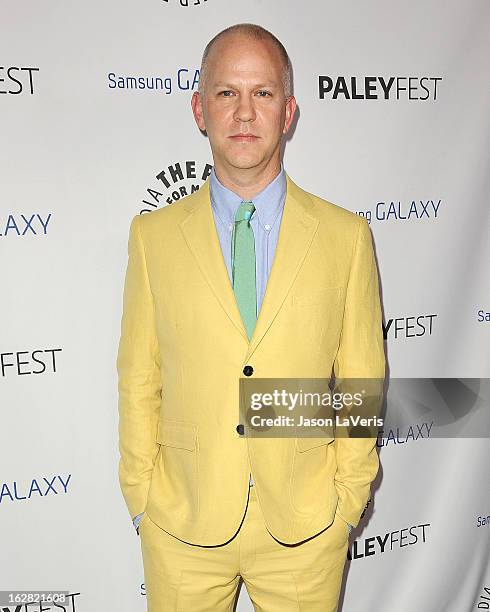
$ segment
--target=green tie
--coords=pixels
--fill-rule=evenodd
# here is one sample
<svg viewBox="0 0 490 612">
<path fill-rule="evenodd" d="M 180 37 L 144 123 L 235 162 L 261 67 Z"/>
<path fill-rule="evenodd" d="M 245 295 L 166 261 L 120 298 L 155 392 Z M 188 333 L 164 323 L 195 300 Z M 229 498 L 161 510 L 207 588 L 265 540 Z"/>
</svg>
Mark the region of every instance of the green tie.
<svg viewBox="0 0 490 612">
<path fill-rule="evenodd" d="M 232 257 L 231 255 L 233 287 L 236 299 L 249 339 L 251 338 L 257 320 L 256 295 L 256 275 L 255 244 L 253 230 L 249 222 L 256 208 L 251 201 L 245 201 L 240 204 L 235 217 L 232 239 Z"/>
</svg>

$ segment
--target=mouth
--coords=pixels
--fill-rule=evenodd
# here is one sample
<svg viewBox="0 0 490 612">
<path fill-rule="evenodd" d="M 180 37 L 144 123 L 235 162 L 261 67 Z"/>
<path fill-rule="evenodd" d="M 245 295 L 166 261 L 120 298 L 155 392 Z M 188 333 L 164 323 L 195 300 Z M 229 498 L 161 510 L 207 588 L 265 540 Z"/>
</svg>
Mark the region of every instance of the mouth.
<svg viewBox="0 0 490 612">
<path fill-rule="evenodd" d="M 228 137 L 232 140 L 236 142 L 252 142 L 256 141 L 260 137 L 250 134 L 241 134 L 241 133 Z"/>
</svg>

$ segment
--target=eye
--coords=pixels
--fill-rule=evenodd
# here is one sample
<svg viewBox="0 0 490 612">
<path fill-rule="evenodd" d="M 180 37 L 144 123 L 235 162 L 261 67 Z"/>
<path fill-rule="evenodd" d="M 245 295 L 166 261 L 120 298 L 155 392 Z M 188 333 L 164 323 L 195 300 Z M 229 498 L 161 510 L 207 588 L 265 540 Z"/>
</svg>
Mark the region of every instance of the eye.
<svg viewBox="0 0 490 612">
<path fill-rule="evenodd" d="M 228 95 L 224 95 L 226 94 L 230 94 L 234 93 L 229 90 L 225 90 L 220 92 L 219 91 L 219 95 L 222 95 L 224 97 L 231 97 Z"/>
<path fill-rule="evenodd" d="M 267 97 L 272 95 L 271 92 L 270 92 L 266 90 L 260 90 L 257 92 L 259 95 L 259 97 Z"/>
</svg>

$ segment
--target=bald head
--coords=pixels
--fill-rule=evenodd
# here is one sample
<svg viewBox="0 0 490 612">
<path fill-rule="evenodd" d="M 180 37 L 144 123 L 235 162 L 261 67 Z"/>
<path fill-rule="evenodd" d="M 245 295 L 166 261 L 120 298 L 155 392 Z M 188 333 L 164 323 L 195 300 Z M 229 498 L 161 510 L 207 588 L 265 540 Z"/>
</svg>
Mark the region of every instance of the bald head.
<svg viewBox="0 0 490 612">
<path fill-rule="evenodd" d="M 239 39 L 249 38 L 254 41 L 260 41 L 266 43 L 270 50 L 271 55 L 275 55 L 281 66 L 283 89 L 284 87 L 284 96 L 287 98 L 292 95 L 292 70 L 290 60 L 285 48 L 282 44 L 271 32 L 260 26 L 248 23 L 241 23 L 229 27 L 221 31 L 207 44 L 202 57 L 198 90 L 202 95 L 205 89 L 213 62 L 217 60 L 219 56 L 219 50 L 221 46 L 226 46 Z"/>
<path fill-rule="evenodd" d="M 238 24 L 218 34 L 207 46 L 203 58 L 198 91 L 193 92 L 191 105 L 196 123 L 201 131 L 207 135 L 211 146 L 215 170 L 220 178 L 241 189 L 246 183 L 249 187 L 247 194 L 261 184 L 265 185 L 276 176 L 280 168 L 281 144 L 283 136 L 290 129 L 296 108 L 296 100 L 291 93 L 290 63 L 284 48 L 274 36 L 260 27 L 249 24 Z"/>
</svg>

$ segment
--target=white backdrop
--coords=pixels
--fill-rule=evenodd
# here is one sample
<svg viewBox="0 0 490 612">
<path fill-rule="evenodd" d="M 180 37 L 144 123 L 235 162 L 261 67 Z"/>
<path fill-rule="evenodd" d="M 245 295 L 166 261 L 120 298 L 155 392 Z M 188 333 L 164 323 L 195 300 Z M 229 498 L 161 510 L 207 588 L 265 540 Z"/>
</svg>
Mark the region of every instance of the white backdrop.
<svg viewBox="0 0 490 612">
<path fill-rule="evenodd" d="M 115 363 L 119 334 L 129 223 L 134 213 L 163 206 L 201 179 L 178 179 L 169 187 L 161 180 L 194 161 L 198 178 L 211 160 L 209 145 L 195 125 L 189 104 L 204 46 L 217 31 L 236 22 L 251 21 L 270 29 L 282 40 L 291 56 L 300 115 L 285 149 L 285 169 L 300 186 L 369 219 L 379 264 L 390 376 L 401 377 L 488 377 L 490 372 L 489 113 L 490 6 L 487 0 L 386 1 L 278 0 L 152 0 L 148 2 L 0 1 L 0 194 L 1 308 L 0 589 L 60 589 L 72 592 L 77 611 L 144 612 L 146 605 L 140 545 L 121 495 L 117 478 L 117 383 Z M 490 609 L 490 529 L 489 444 L 487 439 L 431 439 L 430 435 L 401 444 L 405 431 L 398 440 L 380 448 L 381 469 L 373 488 L 373 503 L 351 538 L 340 609 L 344 612 L 466 612 Z M 253 610 L 246 591 L 242 588 L 237 610 Z M 334 87 L 320 96 L 320 76 Z M 161 78 L 161 87 L 150 89 L 152 76 Z"/>
</svg>

